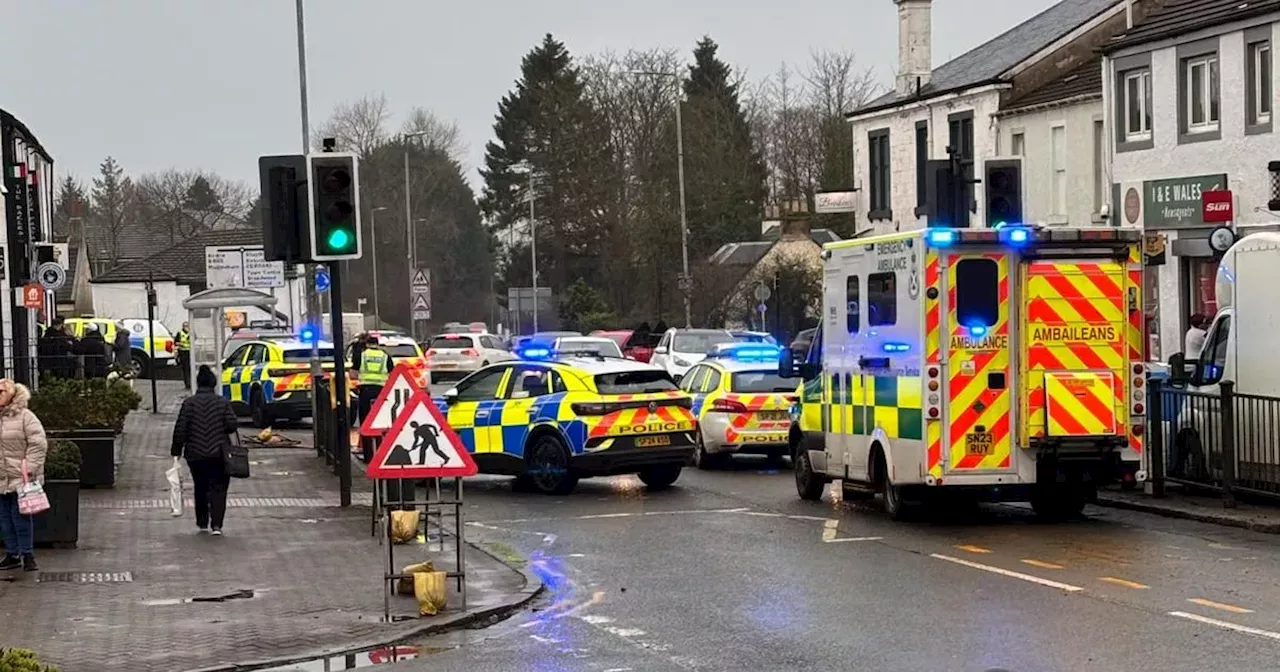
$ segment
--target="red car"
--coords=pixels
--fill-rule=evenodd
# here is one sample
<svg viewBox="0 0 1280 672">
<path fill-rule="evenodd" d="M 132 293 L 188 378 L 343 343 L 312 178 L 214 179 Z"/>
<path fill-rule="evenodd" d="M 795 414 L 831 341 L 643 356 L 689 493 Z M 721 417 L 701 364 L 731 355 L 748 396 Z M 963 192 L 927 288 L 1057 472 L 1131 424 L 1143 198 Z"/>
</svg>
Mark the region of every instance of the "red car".
<svg viewBox="0 0 1280 672">
<path fill-rule="evenodd" d="M 648 363 L 653 355 L 653 351 L 660 334 L 638 333 L 633 330 L 599 330 L 591 332 L 590 336 L 608 338 L 616 342 L 626 357 L 642 362 Z"/>
</svg>

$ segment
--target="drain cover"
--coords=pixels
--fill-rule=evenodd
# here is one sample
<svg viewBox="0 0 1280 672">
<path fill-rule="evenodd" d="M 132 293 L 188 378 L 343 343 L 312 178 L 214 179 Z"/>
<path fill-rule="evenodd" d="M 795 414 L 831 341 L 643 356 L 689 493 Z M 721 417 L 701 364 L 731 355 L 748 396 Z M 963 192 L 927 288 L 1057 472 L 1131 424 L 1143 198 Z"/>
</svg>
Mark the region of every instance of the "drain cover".
<svg viewBox="0 0 1280 672">
<path fill-rule="evenodd" d="M 133 581 L 133 576 L 131 572 L 40 572 L 36 580 L 41 583 L 61 582 L 72 583 L 127 583 Z"/>
</svg>

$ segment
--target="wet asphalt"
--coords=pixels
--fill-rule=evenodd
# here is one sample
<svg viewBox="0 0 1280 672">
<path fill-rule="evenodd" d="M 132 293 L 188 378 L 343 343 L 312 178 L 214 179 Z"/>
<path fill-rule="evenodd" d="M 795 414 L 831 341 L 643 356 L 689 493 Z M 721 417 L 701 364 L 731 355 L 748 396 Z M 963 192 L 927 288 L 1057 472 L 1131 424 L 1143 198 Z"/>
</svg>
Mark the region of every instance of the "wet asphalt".
<svg viewBox="0 0 1280 672">
<path fill-rule="evenodd" d="M 789 470 L 771 470 L 762 462 L 742 457 L 727 469 L 709 472 L 687 469 L 672 490 L 649 494 L 634 476 L 585 480 L 571 496 L 549 497 L 512 491 L 510 479 L 483 477 L 467 481 L 468 534 L 501 553 L 524 556 L 549 588 L 530 610 L 489 628 L 457 632 L 413 643 L 422 647 L 419 659 L 376 667 L 397 672 L 551 670 L 617 672 L 649 670 L 1010 670 L 1276 670 L 1280 647 L 1280 537 L 1090 506 L 1084 519 L 1055 525 L 1038 521 L 1025 506 L 983 506 L 920 522 L 892 522 L 873 505 L 800 501 Z"/>
</svg>

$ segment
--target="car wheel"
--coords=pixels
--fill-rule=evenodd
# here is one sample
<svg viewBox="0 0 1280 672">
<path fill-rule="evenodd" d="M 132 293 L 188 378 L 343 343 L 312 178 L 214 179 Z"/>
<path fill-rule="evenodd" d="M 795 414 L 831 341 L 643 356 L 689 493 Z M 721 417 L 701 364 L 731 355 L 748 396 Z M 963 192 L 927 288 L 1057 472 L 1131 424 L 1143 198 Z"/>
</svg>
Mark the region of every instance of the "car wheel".
<svg viewBox="0 0 1280 672">
<path fill-rule="evenodd" d="M 794 460 L 796 486 L 799 497 L 804 500 L 815 501 L 820 499 L 825 484 L 820 476 L 813 471 L 808 451 L 800 450 Z"/>
<path fill-rule="evenodd" d="M 570 453 L 561 440 L 550 434 L 545 434 L 536 438 L 526 451 L 527 471 L 528 484 L 540 493 L 554 495 L 564 495 L 572 491 L 576 486 L 578 479 L 570 467 Z"/>
<path fill-rule="evenodd" d="M 694 457 L 693 462 L 695 467 L 702 470 L 712 470 L 721 464 L 721 456 L 718 454 L 707 453 L 703 438 L 699 429 L 697 446 L 694 452 Z"/>
<path fill-rule="evenodd" d="M 679 478 L 683 466 L 676 464 L 651 467 L 638 473 L 639 478 L 649 491 L 658 491 L 667 489 Z"/>
<path fill-rule="evenodd" d="M 271 426 L 272 419 L 270 409 L 268 408 L 261 390 L 255 390 L 251 393 L 250 408 L 250 414 L 254 426 L 258 428 L 267 428 Z"/>
<path fill-rule="evenodd" d="M 145 354 L 137 352 L 132 352 L 130 362 L 130 369 L 134 378 L 151 377 L 153 374 L 148 359 L 149 359 Z"/>
</svg>

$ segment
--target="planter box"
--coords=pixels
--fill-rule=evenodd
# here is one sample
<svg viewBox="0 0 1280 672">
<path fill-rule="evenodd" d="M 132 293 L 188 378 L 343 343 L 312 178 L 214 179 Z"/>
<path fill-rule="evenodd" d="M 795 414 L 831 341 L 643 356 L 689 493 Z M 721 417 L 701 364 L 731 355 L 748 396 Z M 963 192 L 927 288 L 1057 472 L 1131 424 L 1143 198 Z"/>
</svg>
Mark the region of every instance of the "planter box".
<svg viewBox="0 0 1280 672">
<path fill-rule="evenodd" d="M 34 537 L 35 545 L 41 547 L 74 548 L 78 540 L 79 506 L 79 482 L 74 480 L 49 480 L 42 485 L 50 503 L 51 509 L 34 517 Z"/>
<path fill-rule="evenodd" d="M 50 439 L 62 439 L 74 441 L 80 449 L 82 459 L 80 485 L 87 488 L 104 487 L 114 487 L 115 479 L 115 433 L 111 428 L 99 429 L 50 430 L 46 433 Z"/>
</svg>

